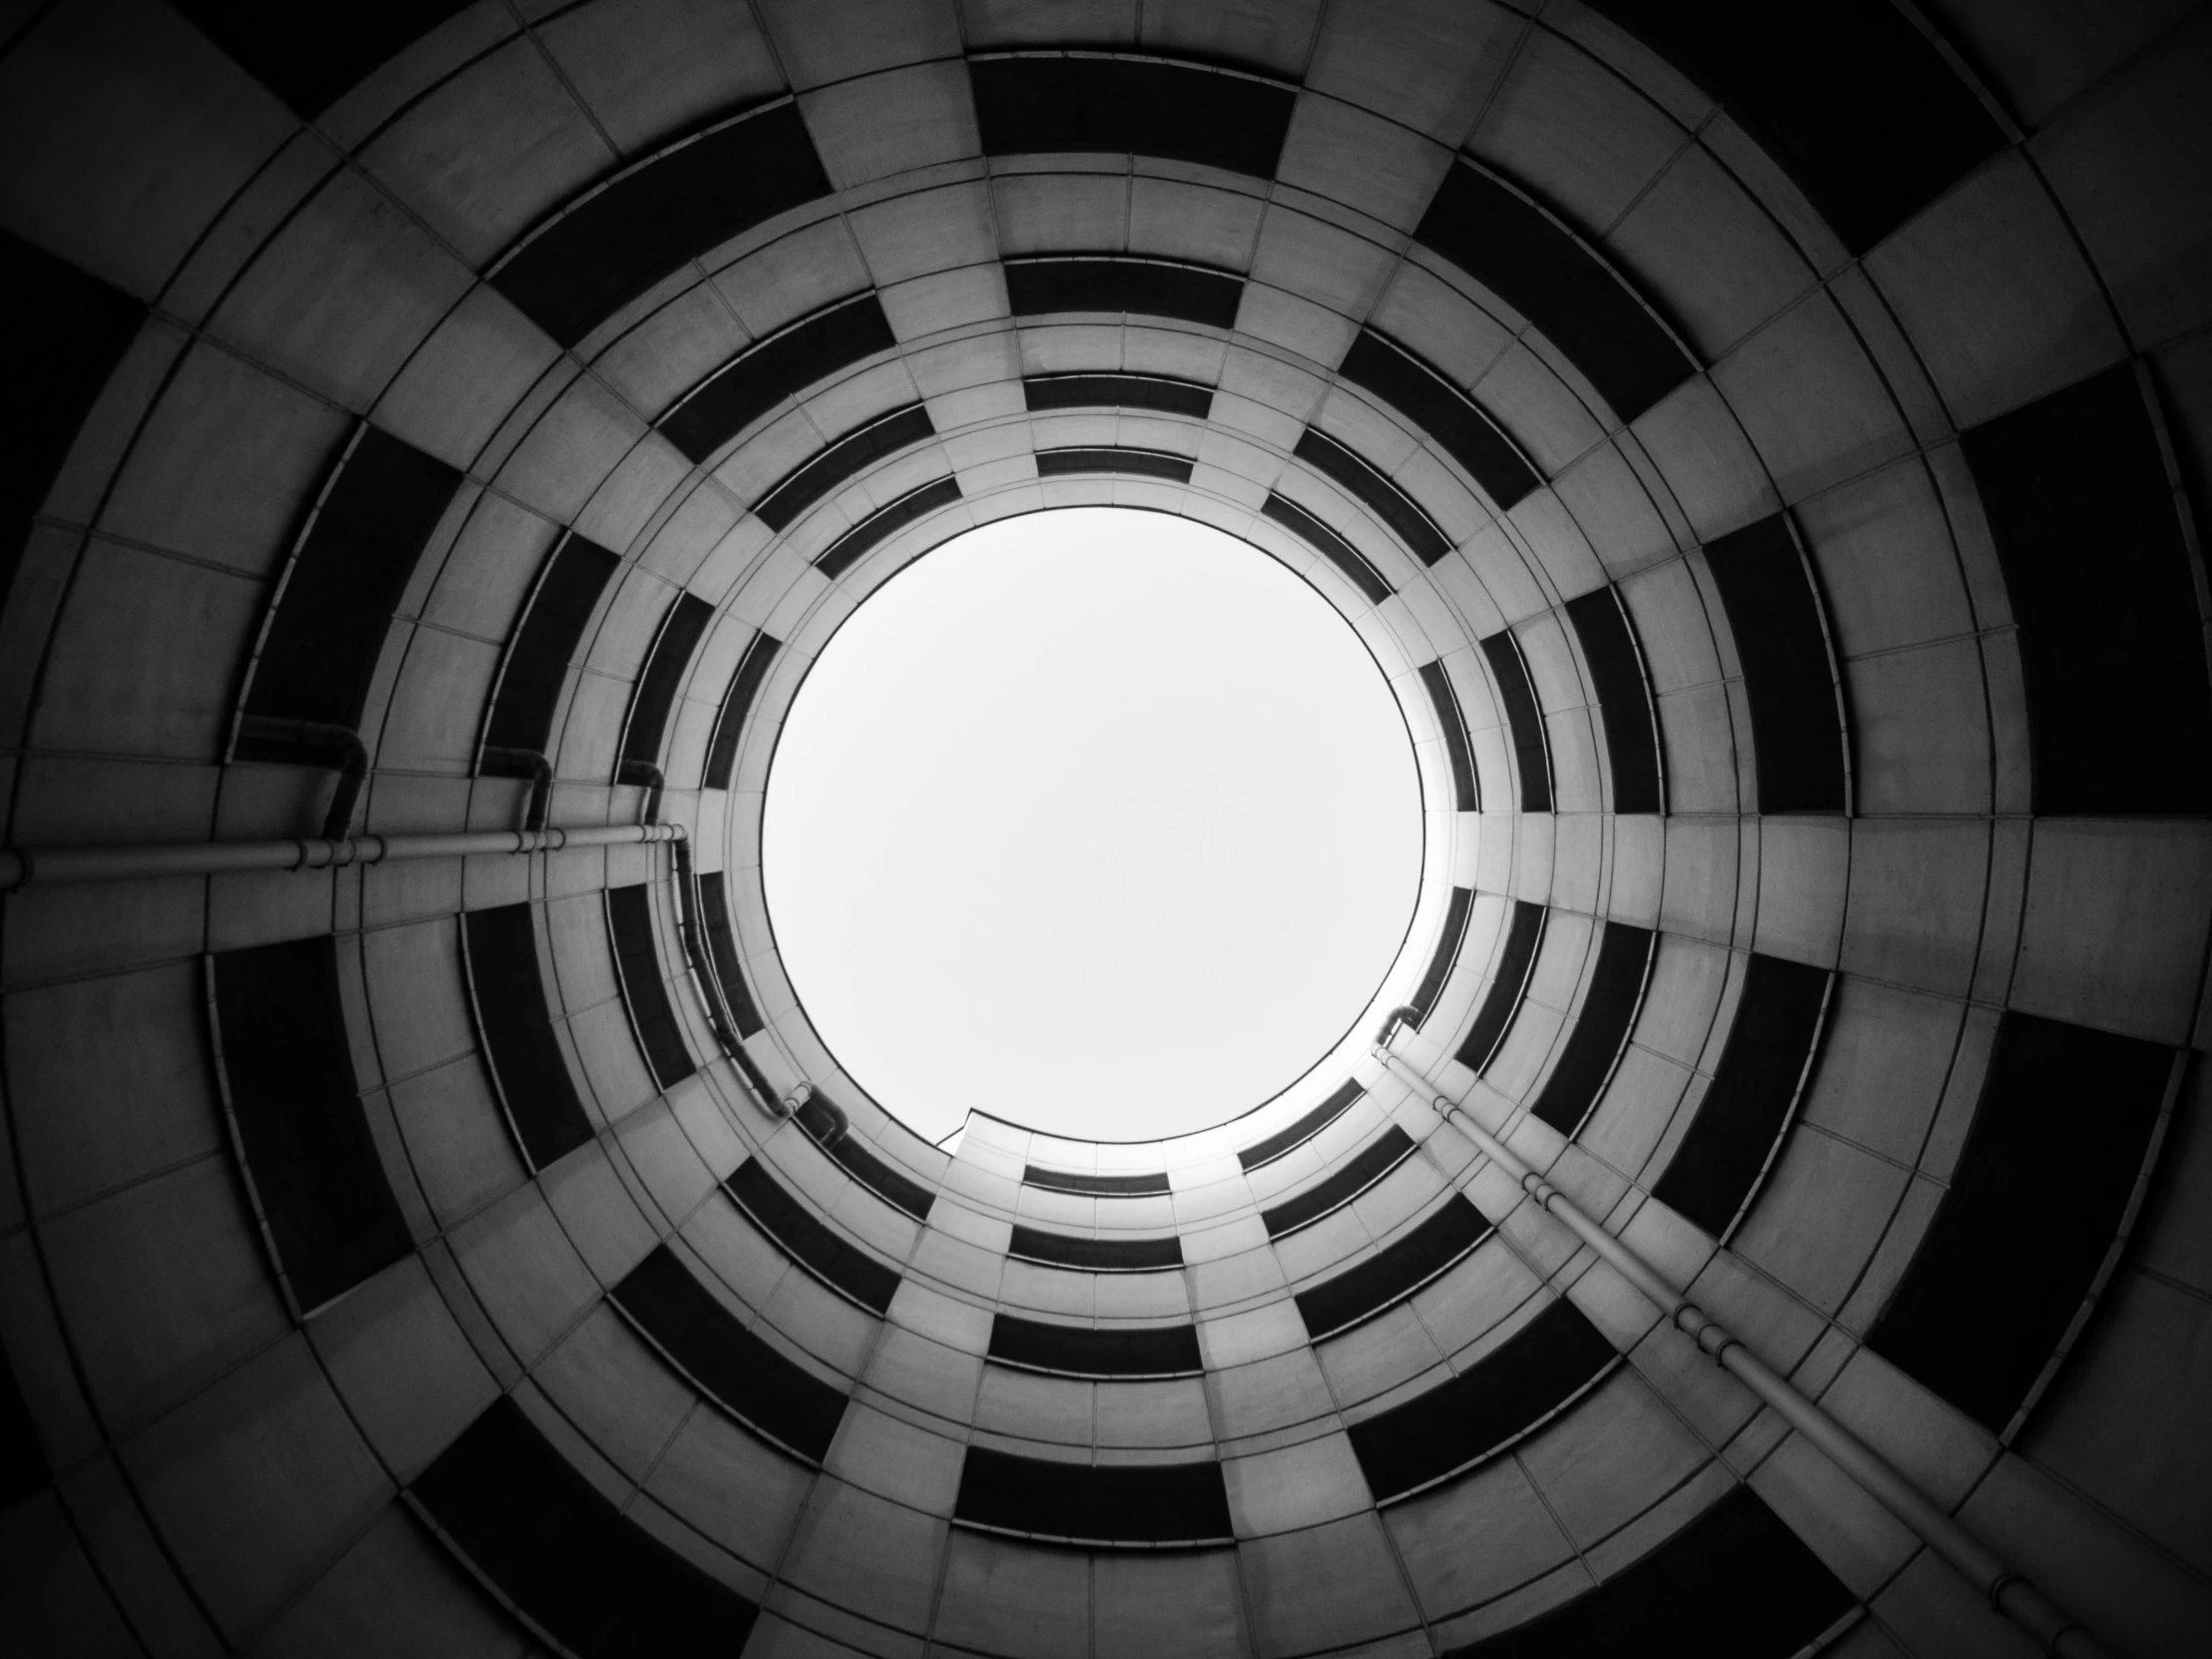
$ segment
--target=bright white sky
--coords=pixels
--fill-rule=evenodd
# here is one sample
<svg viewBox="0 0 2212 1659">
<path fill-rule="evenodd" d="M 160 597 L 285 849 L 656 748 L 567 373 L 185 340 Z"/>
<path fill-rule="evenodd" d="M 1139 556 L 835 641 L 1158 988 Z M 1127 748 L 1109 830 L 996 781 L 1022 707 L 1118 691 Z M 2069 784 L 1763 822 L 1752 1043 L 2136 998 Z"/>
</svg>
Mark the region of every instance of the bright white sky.
<svg viewBox="0 0 2212 1659">
<path fill-rule="evenodd" d="M 1126 1141 L 1195 1129 L 1249 1110 L 1315 1065 L 1364 1011 L 1397 950 L 1416 895 L 1422 825 L 1406 730 L 1380 671 L 1351 627 L 1300 579 L 1245 543 L 1179 517 L 1085 508 L 1023 516 L 958 537 L 892 578 L 835 633 L 801 689 L 774 756 L 766 803 L 763 875 L 778 946 L 807 1013 L 839 1062 L 876 1100 L 927 1139 L 942 1139 L 976 1108 L 1059 1134 Z"/>
</svg>

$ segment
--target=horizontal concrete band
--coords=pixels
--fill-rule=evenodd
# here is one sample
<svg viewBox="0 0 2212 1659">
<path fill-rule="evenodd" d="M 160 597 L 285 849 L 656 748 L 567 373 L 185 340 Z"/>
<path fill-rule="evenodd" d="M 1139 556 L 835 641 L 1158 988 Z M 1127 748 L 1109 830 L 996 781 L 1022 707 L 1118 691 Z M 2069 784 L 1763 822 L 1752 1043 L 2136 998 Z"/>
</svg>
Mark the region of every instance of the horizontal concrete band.
<svg viewBox="0 0 2212 1659">
<path fill-rule="evenodd" d="M 654 824 L 515 830 L 490 830 L 440 834 L 364 835 L 340 838 L 298 838 L 130 845 L 0 849 L 0 892 L 40 884 L 286 869 L 315 869 L 409 859 L 545 852 L 577 847 L 684 840 L 685 830 L 677 824 Z"/>
</svg>

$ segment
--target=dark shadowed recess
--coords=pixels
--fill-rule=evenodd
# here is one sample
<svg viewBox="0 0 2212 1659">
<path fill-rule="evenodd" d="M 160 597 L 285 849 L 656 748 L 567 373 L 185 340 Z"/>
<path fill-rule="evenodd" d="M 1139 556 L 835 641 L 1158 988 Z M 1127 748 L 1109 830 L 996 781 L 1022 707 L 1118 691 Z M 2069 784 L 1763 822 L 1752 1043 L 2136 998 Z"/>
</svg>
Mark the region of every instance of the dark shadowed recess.
<svg viewBox="0 0 2212 1659">
<path fill-rule="evenodd" d="M 1189 458 L 1164 452 L 1121 446 L 1082 446 L 1037 451 L 1035 458 L 1038 476 L 1045 477 L 1109 473 L 1147 477 L 1180 484 L 1188 482 L 1194 465 Z"/>
<path fill-rule="evenodd" d="M 1653 1196 L 1716 1238 L 1722 1238 L 1753 1195 L 1815 1060 L 1830 979 L 1828 970 L 1754 952 L 1747 960 L 1743 986 L 1724 1050 L 1688 1130 L 1653 1190 Z"/>
<path fill-rule="evenodd" d="M 1312 1342 L 1318 1342 L 1361 1323 L 1405 1300 L 1459 1261 L 1493 1230 L 1462 1194 L 1452 1193 L 1440 1208 L 1406 1235 L 1367 1261 L 1296 1295 L 1296 1305 Z"/>
<path fill-rule="evenodd" d="M 1455 1060 L 1478 1073 L 1484 1071 L 1501 1046 L 1523 1001 L 1548 909 L 1540 903 L 1515 900 L 1497 963 L 1471 1028 L 1455 1052 Z"/>
<path fill-rule="evenodd" d="M 1372 393 L 1404 414 L 1475 479 L 1501 510 L 1509 509 L 1539 485 L 1538 473 L 1511 441 L 1470 397 L 1451 384 L 1437 367 L 1373 329 L 1363 328 L 1338 370 L 1342 379 Z"/>
<path fill-rule="evenodd" d="M 1438 659 L 1421 665 L 1418 673 L 1437 717 L 1453 783 L 1453 810 L 1461 812 L 1479 811 L 1479 790 L 1463 714 L 1446 671 Z"/>
<path fill-rule="evenodd" d="M 1452 167 L 1414 233 L 1416 241 L 1453 263 L 1530 320 L 1579 369 L 1624 422 L 1633 420 L 1693 373 L 1695 365 L 1665 327 L 1607 264 L 1531 202 L 1495 178 L 1462 162 Z"/>
<path fill-rule="evenodd" d="M 1068 312 L 1161 315 L 1226 329 L 1233 327 L 1243 291 L 1243 278 L 1235 274 L 1192 265 L 1114 256 L 1048 256 L 1005 260 L 1004 267 L 1010 309 L 1015 316 Z"/>
<path fill-rule="evenodd" d="M 237 759 L 329 762 L 330 738 L 285 730 L 284 723 L 298 722 L 340 733 L 357 731 L 378 657 L 404 587 L 461 481 L 457 470 L 364 422 L 343 453 L 313 512 L 277 588 L 247 686 Z"/>
<path fill-rule="evenodd" d="M 335 938 L 326 935 L 219 953 L 212 957 L 213 992 L 229 1111 L 263 1225 L 299 1314 L 305 1315 L 409 1254 L 414 1245 L 385 1174 L 360 1100 L 340 1002 Z"/>
<path fill-rule="evenodd" d="M 2175 1051 L 2162 1045 L 2016 1012 L 2004 1013 L 1972 1126 L 1942 1204 L 1902 1284 L 1868 1339 L 1869 1346 L 1964 1412 L 2000 1431 L 2017 1411 L 2078 1311 L 2120 1227 L 2165 1095 Z"/>
<path fill-rule="evenodd" d="M 19 317 L 37 320 L 10 327 L 0 347 L 0 368 L 8 393 L 0 402 L 0 602 L 9 594 L 33 516 L 38 512 L 73 441 L 108 378 L 137 333 L 146 309 L 134 298 L 0 229 L 0 288 Z"/>
<path fill-rule="evenodd" d="M 1295 502 L 1271 490 L 1262 507 L 1263 515 L 1292 532 L 1321 554 L 1373 604 L 1382 604 L 1394 590 L 1368 559 L 1338 533 Z"/>
<path fill-rule="evenodd" d="M 2040 814 L 2212 812 L 2212 696 L 2187 544 L 2150 411 L 2132 365 L 2124 364 L 1962 434 L 1961 445 L 1975 478 L 2004 573 L 2018 634 L 2028 699 L 2034 811 Z"/>
<path fill-rule="evenodd" d="M 1759 813 L 1841 812 L 1846 806 L 1845 735 L 1820 600 L 1786 516 L 1778 513 L 1706 544 L 1705 558 L 1721 597 L 1741 665 L 1752 730 Z"/>
<path fill-rule="evenodd" d="M 847 1396 L 791 1360 L 753 1332 L 664 1244 L 655 1248 L 610 1292 L 615 1303 L 690 1380 L 735 1415 L 792 1450 L 819 1462 L 826 1453 L 842 1418 Z"/>
<path fill-rule="evenodd" d="M 1309 1140 L 1348 1110 L 1365 1092 L 1364 1086 L 1355 1079 L 1349 1079 L 1317 1106 L 1284 1129 L 1239 1152 L 1241 1167 L 1248 1172 L 1270 1163 Z"/>
<path fill-rule="evenodd" d="M 618 176 L 540 228 L 491 274 L 490 282 L 564 346 L 573 345 L 614 311 L 678 268 L 779 213 L 830 194 L 830 186 L 795 104 L 786 101 L 757 111 L 677 145 Z"/>
<path fill-rule="evenodd" d="M 1194 1375 L 1204 1370 L 1195 1326 L 1083 1328 L 1024 1319 L 1001 1312 L 995 1315 L 988 1351 L 990 1360 L 1029 1369 L 1082 1376 L 1120 1378 Z"/>
<path fill-rule="evenodd" d="M 949 475 L 918 487 L 875 511 L 839 537 L 814 561 L 815 568 L 833 581 L 868 552 L 907 525 L 963 497 L 957 478 Z"/>
<path fill-rule="evenodd" d="M 386 0 L 367 6 L 300 6 L 288 0 L 177 0 L 176 8 L 298 115 L 312 118 L 404 47 L 463 9 L 467 0 Z"/>
<path fill-rule="evenodd" d="M 681 592 L 664 615 L 638 680 L 624 727 L 616 782 L 646 786 L 658 782 L 657 768 L 667 724 L 693 656 L 713 620 L 715 608 L 695 595 Z"/>
<path fill-rule="evenodd" d="M 873 1155 L 849 1128 L 842 1128 L 825 1096 L 818 1090 L 798 1109 L 797 1120 L 803 1130 L 849 1176 L 889 1204 L 917 1220 L 925 1220 L 933 1204 L 934 1193 Z"/>
<path fill-rule="evenodd" d="M 806 510 L 875 462 L 936 434 L 926 407 L 917 402 L 880 416 L 835 442 L 786 476 L 752 510 L 775 531 L 786 530 Z"/>
<path fill-rule="evenodd" d="M 1571 1138 L 1591 1110 L 1626 1041 L 1645 983 L 1656 937 L 1653 932 L 1624 922 L 1605 921 L 1589 985 L 1562 1051 L 1531 1110 L 1535 1117 Z"/>
<path fill-rule="evenodd" d="M 1262 179 L 1273 178 L 1296 98 L 1293 88 L 1207 68 L 1142 59 L 1019 55 L 971 58 L 968 65 L 983 152 L 993 156 L 1038 153 L 1131 153 L 1210 165 Z"/>
<path fill-rule="evenodd" d="M 622 993 L 658 1087 L 664 1090 L 693 1075 L 696 1069 L 667 989 L 656 942 L 648 881 L 606 889 L 606 905 Z"/>
<path fill-rule="evenodd" d="M 765 632 L 756 633 L 741 657 L 723 701 L 710 743 L 704 775 L 704 788 L 728 790 L 745 719 L 783 642 Z"/>
<path fill-rule="evenodd" d="M 510 1397 L 503 1396 L 474 1421 L 414 1482 L 411 1493 L 449 1543 L 532 1622 L 578 1659 L 645 1659 L 670 1653 L 725 1651 L 743 1643 L 758 1615 L 754 1605 L 650 1537 L 559 1454 Z"/>
<path fill-rule="evenodd" d="M 702 463 L 749 425 L 788 398 L 876 353 L 893 349 L 897 343 L 876 294 L 870 291 L 823 308 L 760 342 L 697 385 L 658 422 L 662 433 L 695 463 Z"/>
<path fill-rule="evenodd" d="M 1452 889 L 1435 950 L 1408 1005 L 1411 1011 L 1408 1023 L 1416 1029 L 1424 1022 L 1456 959 L 1467 927 L 1473 893 L 1472 888 L 1456 887 Z"/>
<path fill-rule="evenodd" d="M 52 1475 L 44 1451 L 13 1372 L 4 1354 L 0 1354 L 0 1506 L 11 1506 L 46 1485 Z"/>
<path fill-rule="evenodd" d="M 1147 1272 L 1181 1268 L 1184 1260 L 1178 1236 L 1142 1237 L 1087 1237 L 1061 1234 L 1015 1224 L 1007 1250 L 1009 1256 L 1046 1265 L 1093 1272 Z"/>
<path fill-rule="evenodd" d="M 1522 812 L 1550 812 L 1553 804 L 1548 749 L 1541 712 L 1516 638 L 1508 629 L 1482 639 L 1480 645 L 1498 690 L 1513 748 L 1519 788 L 1519 807 Z"/>
<path fill-rule="evenodd" d="M 710 963 L 740 1039 L 748 1038 L 766 1026 L 747 985 L 738 953 L 725 873 L 719 870 L 699 876 L 701 912 L 708 938 Z"/>
<path fill-rule="evenodd" d="M 1591 0 L 1594 8 L 1630 30 L 1715 97 L 1793 176 L 1854 254 L 1863 253 L 2002 145 L 2004 134 L 1936 46 L 1901 10 L 1880 0 L 1798 0 L 1784 7 L 1753 0 Z"/>
<path fill-rule="evenodd" d="M 829 1287 L 877 1315 L 886 1313 L 901 1278 L 899 1272 L 853 1246 L 838 1232 L 818 1219 L 774 1179 L 758 1159 L 747 1159 L 723 1184 L 725 1191 L 755 1225 L 790 1258 Z"/>
<path fill-rule="evenodd" d="M 1339 441 L 1310 426 L 1302 435 L 1293 452 L 1362 502 L 1392 531 L 1425 566 L 1432 566 L 1450 550 L 1450 541 L 1410 497 L 1376 467 Z"/>
<path fill-rule="evenodd" d="M 1738 1485 L 1692 1522 L 1629 1567 L 1560 1608 L 1490 1639 L 1448 1651 L 1446 1659 L 1582 1659 L 1591 1655 L 1631 1653 L 1651 1659 L 1792 1659 L 1851 1609 L 1856 1598 L 1748 1485 Z"/>
<path fill-rule="evenodd" d="M 1214 388 L 1205 384 L 1163 376 L 1116 372 L 1078 372 L 1024 377 L 1023 385 L 1025 404 L 1030 411 L 1101 407 L 1138 408 L 1205 420 L 1210 413 Z"/>
<path fill-rule="evenodd" d="M 1172 1188 L 1165 1172 L 1107 1175 L 1057 1170 L 1034 1165 L 1025 1165 L 1023 1184 L 1065 1192 L 1110 1197 L 1129 1197 L 1168 1194 Z"/>
<path fill-rule="evenodd" d="M 621 563 L 614 553 L 571 531 L 549 555 L 500 674 L 487 726 L 482 772 L 491 776 L 530 777 L 547 748 L 560 695 L 598 600 Z"/>
<path fill-rule="evenodd" d="M 1496 1451 L 1562 1405 L 1610 1367 L 1617 1357 L 1610 1343 L 1571 1303 L 1560 1297 L 1505 1342 L 1448 1381 L 1349 1429 L 1353 1447 L 1377 1501 L 1384 1501 L 1430 1483 Z"/>
<path fill-rule="evenodd" d="M 966 1453 L 953 1514 L 957 1521 L 1045 1538 L 1112 1545 L 1229 1542 L 1233 1531 L 1221 1467 L 1216 1461 L 1105 1467 L 1017 1456 L 973 1445 Z"/>
<path fill-rule="evenodd" d="M 464 954 L 471 995 L 486 1058 L 513 1132 L 531 1168 L 541 1170 L 594 1137 L 593 1125 L 581 1102 L 548 1012 L 550 1004 L 541 969 L 534 905 L 526 901 L 464 912 L 462 919 Z"/>
<path fill-rule="evenodd" d="M 1335 1212 L 1380 1181 L 1414 1151 L 1416 1145 L 1401 1127 L 1392 1123 L 1352 1158 L 1337 1167 L 1326 1179 L 1263 1211 L 1262 1219 L 1271 1240 L 1280 1239 Z"/>
<path fill-rule="evenodd" d="M 1662 811 L 1658 740 L 1648 681 L 1629 620 L 1615 588 L 1607 584 L 1564 605 L 1591 676 L 1603 722 L 1612 791 L 1612 810 L 1617 813 L 1656 813 Z"/>
</svg>

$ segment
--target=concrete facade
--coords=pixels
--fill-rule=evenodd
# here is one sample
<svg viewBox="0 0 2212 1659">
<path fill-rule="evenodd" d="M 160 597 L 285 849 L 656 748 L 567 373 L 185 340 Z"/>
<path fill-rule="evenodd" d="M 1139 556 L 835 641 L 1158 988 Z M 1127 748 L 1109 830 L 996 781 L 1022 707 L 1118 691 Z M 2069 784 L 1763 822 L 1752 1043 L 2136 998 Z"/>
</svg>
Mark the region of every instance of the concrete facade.
<svg viewBox="0 0 2212 1659">
<path fill-rule="evenodd" d="M 2212 711 L 2200 523 L 2212 502 L 2212 19 L 2190 4 L 1659 9 L 1627 4 L 643 0 L 404 6 L 342 23 L 242 5 L 68 0 L 0 20 L 0 267 L 15 303 L 0 622 L 0 793 L 30 871 L 0 912 L 7 1178 L 0 1182 L 0 1608 L 29 1653 L 599 1653 L 707 1642 L 760 1654 L 1575 1653 L 1629 1640 L 1662 1652 L 2026 1655 L 2028 1640 L 1351 1039 L 1286 1096 L 1164 1144 L 1072 1144 L 976 1117 L 948 1158 L 840 1074 L 779 970 L 758 877 L 760 795 L 777 726 L 810 659 L 876 583 L 954 533 L 1006 515 L 1105 502 L 1187 514 L 1257 544 L 1341 607 L 1386 670 L 1416 734 L 1427 820 L 1421 908 L 1374 1014 L 1415 1003 L 1397 1050 L 2121 1655 L 2202 1652 L 2212 1600 L 2212 1140 L 2201 1064 L 2212 896 Z M 68 882 L 37 878 L 37 849 L 631 824 L 680 824 L 687 841 Z"/>
</svg>

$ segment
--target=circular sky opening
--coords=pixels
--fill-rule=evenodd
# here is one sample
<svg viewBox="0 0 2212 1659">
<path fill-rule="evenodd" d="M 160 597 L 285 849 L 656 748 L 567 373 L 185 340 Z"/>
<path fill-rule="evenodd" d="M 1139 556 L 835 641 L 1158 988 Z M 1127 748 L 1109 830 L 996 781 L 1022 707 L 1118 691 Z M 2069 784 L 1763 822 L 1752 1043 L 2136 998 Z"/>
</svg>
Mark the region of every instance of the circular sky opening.
<svg viewBox="0 0 2212 1659">
<path fill-rule="evenodd" d="M 1401 945 L 1418 889 L 1422 814 L 1410 739 L 1384 677 L 1350 624 L 1298 576 L 1245 542 L 1171 515 L 1098 507 L 1029 514 L 964 533 L 897 573 L 832 635 L 798 692 L 768 774 L 762 858 L 770 919 L 786 970 L 817 1032 L 852 1078 L 923 1137 L 942 1140 L 975 1108 L 1062 1136 L 1134 1141 L 1194 1130 L 1245 1112 L 1286 1088 L 1330 1052 L 1366 1010 Z"/>
</svg>

